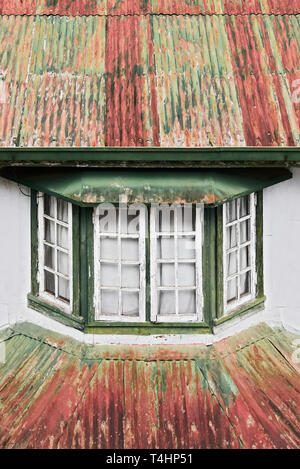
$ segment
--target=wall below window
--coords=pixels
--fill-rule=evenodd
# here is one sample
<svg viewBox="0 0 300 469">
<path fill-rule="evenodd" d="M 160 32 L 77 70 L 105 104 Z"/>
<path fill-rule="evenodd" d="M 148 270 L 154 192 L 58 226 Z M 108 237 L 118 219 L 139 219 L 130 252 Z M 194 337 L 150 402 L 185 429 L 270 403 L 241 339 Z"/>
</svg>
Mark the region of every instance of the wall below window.
<svg viewBox="0 0 300 469">
<path fill-rule="evenodd" d="M 266 311 L 258 313 L 256 321 L 268 319 L 272 322 L 280 322 L 287 328 L 300 330 L 300 168 L 293 169 L 294 179 L 280 184 L 264 191 L 264 251 L 265 277 Z M 17 185 L 0 178 L 0 320 L 0 328 L 18 321 L 31 321 L 50 329 L 90 342 L 94 340 L 101 341 L 111 340 L 105 336 L 98 337 L 86 336 L 38 313 L 27 308 L 27 294 L 30 290 L 30 198 L 22 194 Z M 230 328 L 226 325 L 217 331 L 226 335 L 234 333 L 242 328 L 251 325 L 251 318 L 240 320 L 236 319 Z M 199 337 L 199 342 L 207 342 L 207 338 Z M 129 342 L 130 338 L 120 337 L 120 341 L 125 340 Z M 181 337 L 181 340 L 195 340 L 191 336 L 187 339 Z M 164 340 L 176 342 L 179 338 Z M 28 189 L 22 188 L 25 194 L 29 193 Z M 151 342 L 151 337 L 142 339 Z M 142 338 L 136 338 L 139 343 Z"/>
</svg>

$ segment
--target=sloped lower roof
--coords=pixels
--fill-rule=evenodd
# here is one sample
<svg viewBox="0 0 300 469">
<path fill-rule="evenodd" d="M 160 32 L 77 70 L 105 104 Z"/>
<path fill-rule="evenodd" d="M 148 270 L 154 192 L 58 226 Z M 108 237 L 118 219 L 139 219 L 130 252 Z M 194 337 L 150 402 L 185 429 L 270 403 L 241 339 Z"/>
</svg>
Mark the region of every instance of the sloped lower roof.
<svg viewBox="0 0 300 469">
<path fill-rule="evenodd" d="M 25 0 L 21 2 L 3 0 L 0 4 L 0 99 L 0 146 L 34 147 L 123 146 L 199 147 L 216 146 L 300 146 L 300 7 L 298 1 L 267 0 L 243 1 L 238 0 L 152 1 L 89 0 L 84 1 L 58 0 Z"/>
<path fill-rule="evenodd" d="M 88 346 L 31 325 L 24 324 L 2 333 L 2 349 L 5 343 L 6 361 L 0 367 L 0 448 L 169 448 L 300 448 L 300 423 L 299 419 L 300 397 L 299 362 L 295 358 L 296 336 L 283 330 L 273 330 L 262 324 L 211 346 Z"/>
</svg>

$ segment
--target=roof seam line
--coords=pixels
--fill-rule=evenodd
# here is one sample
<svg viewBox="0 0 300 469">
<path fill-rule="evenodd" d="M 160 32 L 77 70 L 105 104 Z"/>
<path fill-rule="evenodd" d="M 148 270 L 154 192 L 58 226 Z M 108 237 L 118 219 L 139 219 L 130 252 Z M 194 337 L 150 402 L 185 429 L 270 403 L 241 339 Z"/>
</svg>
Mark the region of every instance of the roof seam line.
<svg viewBox="0 0 300 469">
<path fill-rule="evenodd" d="M 15 17 L 19 16 L 26 17 L 63 17 L 72 18 L 81 17 L 79 18 L 88 17 L 99 17 L 116 18 L 127 17 L 164 16 L 175 16 L 179 17 L 186 16 L 204 16 L 229 17 L 246 17 L 255 16 L 257 17 L 262 16 L 271 17 L 296 16 L 300 15 L 300 10 L 299 12 L 289 13 L 248 13 L 149 13 L 136 13 L 114 14 L 99 13 L 97 14 L 76 14 L 72 15 L 64 14 L 57 14 L 53 13 L 49 14 L 32 14 L 12 13 L 6 14 L 4 13 L 0 14 L 0 17 Z"/>
</svg>

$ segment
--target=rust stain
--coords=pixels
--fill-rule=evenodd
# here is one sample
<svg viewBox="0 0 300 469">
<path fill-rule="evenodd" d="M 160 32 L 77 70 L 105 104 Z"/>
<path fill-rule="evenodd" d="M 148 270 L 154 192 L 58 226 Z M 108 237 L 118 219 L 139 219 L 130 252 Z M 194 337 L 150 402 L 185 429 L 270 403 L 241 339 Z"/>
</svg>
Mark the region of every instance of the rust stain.
<svg viewBox="0 0 300 469">
<path fill-rule="evenodd" d="M 297 337 L 282 330 L 273 330 L 264 325 L 257 326 L 210 346 L 130 346 L 87 346 L 65 337 L 21 324 L 16 335 L 6 339 L 6 364 L 0 364 L 0 448 L 152 448 L 298 448 L 300 443 L 299 420 L 299 375 L 292 361 L 293 344 Z"/>
</svg>

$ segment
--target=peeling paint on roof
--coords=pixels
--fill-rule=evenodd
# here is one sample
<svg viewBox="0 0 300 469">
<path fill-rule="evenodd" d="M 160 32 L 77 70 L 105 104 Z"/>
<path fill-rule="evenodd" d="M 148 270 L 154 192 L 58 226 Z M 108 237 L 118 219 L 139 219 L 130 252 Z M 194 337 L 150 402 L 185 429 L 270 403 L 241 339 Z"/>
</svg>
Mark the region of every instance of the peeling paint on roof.
<svg viewBox="0 0 300 469">
<path fill-rule="evenodd" d="M 298 448 L 300 441 L 299 412 L 299 364 L 295 358 L 294 342 L 297 336 L 281 329 L 273 330 L 262 324 L 210 346 L 95 346 L 87 345 L 32 325 L 22 324 L 1 338 L 6 345 L 6 364 L 0 364 L 0 448 L 7 448 L 175 448 Z"/>
<path fill-rule="evenodd" d="M 113 146 L 128 147 L 289 146 L 300 145 L 300 16 L 295 2 L 277 2 L 273 0 L 246 2 L 235 1 L 219 2 L 197 0 L 193 1 L 160 2 L 160 0 L 127 2 L 114 0 L 75 2 L 69 0 L 48 2 L 44 0 L 26 2 L 8 2 L 0 3 L 0 124 L 0 145 L 14 147 L 108 147 Z M 241 4 L 244 9 L 242 14 L 237 13 Z M 9 16 L 18 13 L 26 16 Z"/>
</svg>

